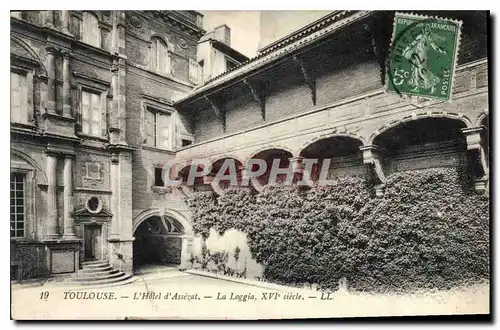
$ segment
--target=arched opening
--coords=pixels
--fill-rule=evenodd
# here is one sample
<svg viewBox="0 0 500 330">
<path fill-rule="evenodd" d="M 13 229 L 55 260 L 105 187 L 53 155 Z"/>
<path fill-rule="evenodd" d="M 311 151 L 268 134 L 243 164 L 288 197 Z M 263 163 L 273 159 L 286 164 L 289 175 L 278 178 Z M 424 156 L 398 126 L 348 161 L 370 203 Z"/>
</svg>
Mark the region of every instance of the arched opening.
<svg viewBox="0 0 500 330">
<path fill-rule="evenodd" d="M 384 168 L 387 173 L 444 166 L 451 167 L 468 166 L 466 139 L 461 130 L 467 126 L 463 121 L 454 119 L 444 118 L 424 118 L 405 122 L 384 131 L 373 140 L 373 143 L 380 148 L 383 155 L 384 164 Z"/>
<path fill-rule="evenodd" d="M 203 172 L 204 167 L 201 164 L 197 165 L 191 164 L 183 167 L 178 173 L 177 178 L 182 181 L 181 189 L 186 196 L 190 196 L 193 192 L 210 191 L 213 189 L 211 188 L 209 176 L 194 177 L 193 183 L 188 182 L 190 172 L 193 166 L 196 166 L 195 172 Z"/>
<path fill-rule="evenodd" d="M 133 253 L 133 264 L 134 270 L 143 269 L 153 266 L 176 266 L 181 263 L 182 241 L 181 235 L 185 233 L 185 229 L 179 221 L 170 216 L 152 215 L 141 222 L 134 232 Z"/>
<path fill-rule="evenodd" d="M 260 191 L 263 187 L 269 184 L 281 184 L 287 181 L 287 174 L 277 174 L 276 179 L 272 182 L 270 182 L 270 176 L 274 160 L 279 161 L 279 168 L 284 169 L 289 168 L 290 164 L 290 160 L 293 156 L 291 152 L 281 149 L 269 149 L 261 151 L 254 155 L 251 159 L 260 159 L 265 161 L 266 165 L 266 171 L 251 181 L 256 190 Z M 253 172 L 257 172 L 259 168 L 258 164 L 253 164 L 251 171 Z M 294 175 L 294 181 L 297 181 L 295 177 Z"/>
<path fill-rule="evenodd" d="M 217 193 L 221 194 L 226 189 L 239 187 L 241 186 L 243 163 L 237 159 L 229 157 L 225 157 L 217 160 L 212 164 L 211 171 L 209 175 L 210 178 L 214 178 L 218 173 L 226 178 L 226 179 L 215 182 L 211 179 L 212 183 L 212 187 Z M 223 172 L 219 173 L 222 167 Z"/>
<path fill-rule="evenodd" d="M 311 168 L 310 178 L 313 182 L 317 182 L 320 178 L 321 170 L 324 164 L 327 173 L 326 179 L 330 180 L 337 177 L 358 175 L 361 176 L 366 175 L 366 166 L 363 165 L 362 153 L 359 148 L 363 144 L 360 140 L 347 136 L 332 136 L 312 142 L 301 151 L 300 157 L 304 159 L 318 159 L 317 163 Z M 329 166 L 326 162 L 330 162 Z"/>
</svg>

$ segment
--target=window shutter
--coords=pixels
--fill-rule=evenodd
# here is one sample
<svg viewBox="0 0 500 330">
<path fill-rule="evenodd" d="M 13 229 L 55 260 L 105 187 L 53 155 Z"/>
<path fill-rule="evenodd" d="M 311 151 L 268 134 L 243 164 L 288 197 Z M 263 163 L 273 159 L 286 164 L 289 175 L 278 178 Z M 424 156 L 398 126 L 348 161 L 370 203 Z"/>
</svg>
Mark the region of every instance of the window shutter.
<svg viewBox="0 0 500 330">
<path fill-rule="evenodd" d="M 159 146 L 160 148 L 169 149 L 171 148 L 171 116 L 167 114 L 158 114 L 157 128 L 159 140 Z"/>
<path fill-rule="evenodd" d="M 82 92 L 80 88 L 78 88 L 73 90 L 74 101 L 73 99 L 74 112 L 75 110 L 76 112 L 76 116 L 77 130 L 78 132 L 82 132 L 82 117 L 81 98 L 81 92 Z"/>
<path fill-rule="evenodd" d="M 28 119 L 27 115 L 28 111 L 27 106 L 28 102 L 27 97 L 28 99 L 27 86 L 27 79 L 26 75 L 19 75 L 20 81 L 19 89 L 20 93 L 20 101 L 21 105 L 20 110 L 20 121 L 23 123 L 28 123 Z"/>
<path fill-rule="evenodd" d="M 17 73 L 11 72 L 10 75 L 10 81 L 11 87 L 10 85 L 11 107 L 11 121 L 14 122 L 19 122 L 20 118 L 20 99 L 19 80 L 19 76 Z"/>
<path fill-rule="evenodd" d="M 198 84 L 198 64 L 195 60 L 191 59 L 189 59 L 189 81 L 195 84 Z"/>
<path fill-rule="evenodd" d="M 26 87 L 27 105 L 26 103 L 27 108 L 26 112 L 27 118 L 27 122 L 33 124 L 35 124 L 34 112 L 34 94 L 33 92 L 34 88 L 39 86 L 38 79 L 34 76 L 33 72 L 29 72 L 27 75 L 26 80 Z"/>
<path fill-rule="evenodd" d="M 102 92 L 101 97 L 100 103 L 101 115 L 101 133 L 102 137 L 107 138 L 108 134 L 107 133 L 107 94 Z"/>
<path fill-rule="evenodd" d="M 173 73 L 172 66 L 172 59 L 171 52 L 167 50 L 166 51 L 166 66 L 165 71 L 167 74 L 171 74 Z"/>
<path fill-rule="evenodd" d="M 161 42 L 158 42 L 158 50 L 159 48 L 158 55 L 158 70 L 162 73 L 167 73 L 167 53 L 165 45 Z"/>
<path fill-rule="evenodd" d="M 85 91 L 81 91 L 81 115 L 82 131 L 85 135 L 91 133 L 90 124 L 90 97 L 89 93 Z"/>
<path fill-rule="evenodd" d="M 157 39 L 153 39 L 151 45 L 151 52 L 150 67 L 152 70 L 156 70 L 158 69 L 157 64 L 158 41 Z"/>
</svg>

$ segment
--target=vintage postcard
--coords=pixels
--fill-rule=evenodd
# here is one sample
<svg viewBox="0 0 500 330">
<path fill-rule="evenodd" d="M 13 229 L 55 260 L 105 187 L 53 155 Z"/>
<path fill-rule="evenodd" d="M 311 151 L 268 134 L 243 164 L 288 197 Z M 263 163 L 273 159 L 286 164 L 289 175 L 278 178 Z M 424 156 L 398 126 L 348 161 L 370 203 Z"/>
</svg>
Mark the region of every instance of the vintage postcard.
<svg viewBox="0 0 500 330">
<path fill-rule="evenodd" d="M 490 317 L 490 159 L 488 59 L 488 11 L 417 11 L 332 10 L 328 11 L 35 10 L 10 12 L 10 235 L 11 316 L 12 320 L 200 320 L 335 319 L 398 316 L 472 315 Z"/>
</svg>

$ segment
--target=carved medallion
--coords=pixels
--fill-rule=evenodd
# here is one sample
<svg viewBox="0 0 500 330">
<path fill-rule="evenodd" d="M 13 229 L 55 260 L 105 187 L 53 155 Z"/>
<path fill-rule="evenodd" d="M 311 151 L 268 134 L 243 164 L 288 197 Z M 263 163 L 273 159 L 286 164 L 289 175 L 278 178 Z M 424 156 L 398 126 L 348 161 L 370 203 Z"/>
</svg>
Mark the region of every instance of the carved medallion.
<svg viewBox="0 0 500 330">
<path fill-rule="evenodd" d="M 179 38 L 178 40 L 178 44 L 180 48 L 185 49 L 189 48 L 188 47 L 188 44 L 184 38 Z"/>
<path fill-rule="evenodd" d="M 140 28 L 142 27 L 142 23 L 139 17 L 138 17 L 134 15 L 130 15 L 128 18 L 129 23 L 134 27 L 136 28 Z"/>
</svg>

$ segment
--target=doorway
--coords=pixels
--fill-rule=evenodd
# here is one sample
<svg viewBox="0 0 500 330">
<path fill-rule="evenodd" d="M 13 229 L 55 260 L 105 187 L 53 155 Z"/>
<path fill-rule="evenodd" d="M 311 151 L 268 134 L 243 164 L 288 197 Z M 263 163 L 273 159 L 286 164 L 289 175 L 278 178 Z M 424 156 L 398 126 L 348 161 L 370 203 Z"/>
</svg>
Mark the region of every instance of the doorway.
<svg viewBox="0 0 500 330">
<path fill-rule="evenodd" d="M 133 262 L 134 270 L 150 268 L 155 268 L 156 266 L 175 265 L 179 265 L 181 261 L 182 239 L 180 236 L 184 231 L 182 224 L 173 218 L 166 216 L 162 217 L 154 215 L 148 218 L 140 224 L 134 233 L 133 252 Z"/>
<path fill-rule="evenodd" d="M 101 248 L 102 242 L 101 229 L 101 225 L 84 225 L 84 258 L 86 261 L 95 260 L 101 260 Z"/>
</svg>

